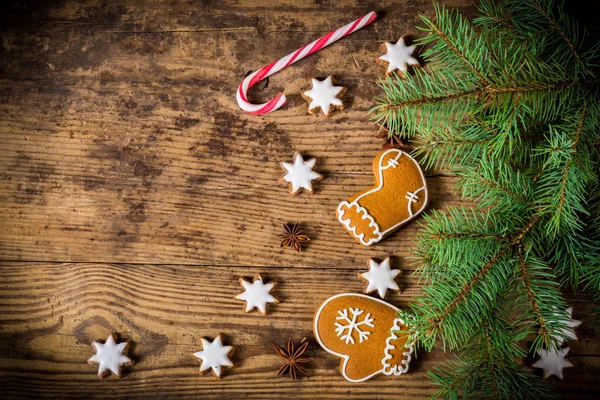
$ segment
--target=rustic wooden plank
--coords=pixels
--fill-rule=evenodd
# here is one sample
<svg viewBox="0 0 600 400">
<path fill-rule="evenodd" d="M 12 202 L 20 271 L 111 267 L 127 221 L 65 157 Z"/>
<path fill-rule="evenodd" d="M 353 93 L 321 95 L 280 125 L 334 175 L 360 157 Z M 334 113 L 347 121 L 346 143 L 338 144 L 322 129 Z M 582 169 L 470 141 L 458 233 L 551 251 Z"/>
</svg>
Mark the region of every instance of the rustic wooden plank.
<svg viewBox="0 0 600 400">
<path fill-rule="evenodd" d="M 419 12 L 432 15 L 429 0 L 381 1 L 374 4 L 333 0 L 310 3 L 287 0 L 276 2 L 243 0 L 223 2 L 116 0 L 110 2 L 55 0 L 32 5 L 17 1 L 0 4 L 0 260 L 21 260 L 0 265 L 0 392 L 4 397 L 227 398 L 368 398 L 377 390 L 381 398 L 425 398 L 435 390 L 425 372 L 449 357 L 439 352 L 421 353 L 408 376 L 397 379 L 380 378 L 362 385 L 348 385 L 337 372 L 337 360 L 316 347 L 310 331 L 311 316 L 320 301 L 337 292 L 362 289 L 356 275 L 370 257 L 392 255 L 399 268 L 410 269 L 407 256 L 418 225 L 414 223 L 370 250 L 355 243 L 334 219 L 336 203 L 371 183 L 370 162 L 380 147 L 367 113 L 379 91 L 375 84 L 383 69 L 374 62 L 381 42 L 395 40 L 402 34 L 415 35 Z M 284 109 L 265 117 L 242 115 L 232 96 L 244 74 L 375 8 L 383 16 L 377 23 L 271 77 L 268 83 L 250 91 L 252 99 L 265 100 L 285 88 L 289 101 Z M 598 343 L 590 327 L 591 298 L 580 295 L 569 300 L 584 323 L 578 330 L 580 341 L 572 343 L 570 357 L 577 369 L 567 369 L 556 389 L 571 398 L 598 398 Z M 98 380 L 88 363 L 91 339 L 103 339 L 112 328 L 134 341 L 137 363 L 123 379 Z M 239 347 L 235 359 L 240 365 L 221 381 L 198 375 L 198 364 L 191 357 L 201 335 L 213 335 L 221 330 Z M 314 196 L 287 197 L 285 188 L 277 186 L 280 160 L 288 160 L 297 149 L 319 158 L 319 171 L 327 175 Z M 299 97 L 312 77 L 333 74 L 348 88 L 347 110 L 327 120 L 305 115 L 306 103 Z M 263 272 L 280 283 L 278 294 L 283 300 L 268 318 L 245 314 L 232 296 L 237 290 L 237 277 Z M 295 383 L 274 378 L 280 362 L 270 345 L 285 343 L 289 335 L 312 338 L 313 377 Z M 313 240 L 300 255 L 277 246 L 281 222 L 300 221 Z M 429 170 L 433 209 L 462 204 L 452 188 L 456 178 Z M 399 281 L 404 292 L 391 300 L 404 308 L 420 288 L 407 272 Z M 468 0 L 443 1 L 469 15 L 473 8 Z M 33 263 L 24 261 L 120 262 L 129 264 L 85 263 Z"/>
<path fill-rule="evenodd" d="M 277 267 L 207 267 L 176 265 L 141 265 L 34 263 L 5 262 L 0 264 L 2 291 L 0 298 L 0 388 L 5 394 L 34 396 L 102 398 L 109 394 L 112 398 L 172 397 L 201 398 L 337 398 L 341 396 L 359 399 L 370 397 L 377 392 L 380 399 L 425 398 L 435 390 L 425 373 L 448 357 L 439 351 L 428 353 L 420 352 L 408 375 L 396 378 L 380 377 L 361 384 L 349 384 L 339 375 L 337 359 L 325 352 L 316 344 L 311 331 L 313 314 L 322 301 L 336 293 L 361 291 L 364 283 L 355 276 L 367 263 L 336 269 Z M 571 343 L 570 359 L 577 367 L 565 370 L 565 381 L 556 386 L 566 394 L 575 387 L 585 387 L 587 392 L 577 391 L 578 398 L 591 398 L 600 394 L 600 387 L 595 379 L 600 343 L 591 328 L 589 296 L 584 294 L 568 300 L 575 308 L 575 317 L 582 320 L 584 324 L 576 331 L 581 340 Z M 90 341 L 105 338 L 114 329 L 123 337 L 134 341 L 133 354 L 137 362 L 122 379 L 97 379 L 94 368 L 85 362 L 91 355 Z M 237 365 L 220 381 L 198 373 L 199 364 L 190 355 L 198 349 L 199 337 L 221 333 L 237 347 L 234 359 Z M 267 318 L 255 313 L 244 314 L 242 302 L 233 298 L 239 289 L 239 276 L 251 277 L 256 272 L 278 282 L 275 292 L 282 302 L 273 306 Z M 275 377 L 281 361 L 272 349 L 272 344 L 284 344 L 290 335 L 299 338 L 307 335 L 311 344 L 308 353 L 314 359 L 309 366 L 312 376 L 295 382 Z M 403 293 L 390 296 L 391 303 L 403 308 L 420 289 L 417 280 L 410 277 L 410 270 L 405 270 L 398 281 Z M 393 259 L 395 266 L 404 267 L 402 260 Z"/>
<path fill-rule="evenodd" d="M 282 174 L 276 161 L 258 162 L 243 155 L 214 159 L 215 165 L 196 165 L 186 146 L 180 146 L 182 161 L 151 143 L 153 149 L 148 151 L 145 143 L 138 146 L 129 141 L 120 145 L 103 145 L 98 161 L 85 148 L 86 160 L 79 163 L 76 149 L 66 157 L 56 157 L 53 149 L 35 152 L 16 147 L 12 156 L 6 150 L 0 162 L 6 166 L 0 186 L 1 217 L 4 222 L 0 250 L 5 259 L 152 262 L 174 262 L 204 264 L 282 265 L 341 265 L 358 256 L 389 253 L 406 255 L 418 226 L 413 223 L 374 249 L 362 247 L 349 236 L 335 218 L 335 208 L 341 200 L 372 183 L 372 176 L 363 165 L 364 174 L 334 170 L 352 168 L 344 153 L 330 158 L 325 150 L 309 152 L 321 161 L 319 169 L 327 178 L 318 185 L 316 195 L 290 198 L 285 187 L 278 187 L 276 180 Z M 283 232 L 281 223 L 301 220 L 307 234 L 313 239 L 300 256 L 289 249 L 280 249 L 278 236 Z M 434 176 L 429 179 L 433 208 L 459 203 L 450 188 L 456 180 Z M 280 151 L 273 159 L 291 160 L 292 151 Z M 153 170 L 164 161 L 172 164 L 162 168 L 160 173 Z M 32 136 L 28 142 L 38 141 L 37 136 Z M 39 149 L 45 146 L 40 140 Z"/>
<path fill-rule="evenodd" d="M 265 5 L 238 3 L 231 9 L 216 4 L 206 8 L 187 3 L 168 13 L 170 2 L 151 3 L 77 4 L 66 2 L 39 16 L 47 23 L 32 26 L 31 21 L 12 15 L 1 55 L 7 67 L 0 72 L 1 113 L 0 198 L 4 233 L 0 239 L 0 253 L 5 260 L 83 261 L 267 265 L 341 265 L 369 253 L 353 241 L 335 220 L 335 205 L 351 194 L 371 184 L 370 163 L 379 148 L 376 130 L 366 114 L 379 90 L 375 83 L 382 70 L 374 61 L 382 38 L 396 37 L 401 27 L 413 33 L 417 11 L 430 11 L 423 1 L 410 4 L 400 13 L 393 13 L 389 3 L 382 6 L 386 17 L 373 26 L 270 78 L 269 87 L 253 95 L 263 99 L 285 88 L 290 95 L 286 109 L 265 117 L 243 115 L 237 108 L 233 95 L 246 70 L 258 67 L 308 41 L 363 11 L 334 2 L 316 15 L 314 7 L 277 6 L 265 17 Z M 299 93 L 309 87 L 309 77 L 333 73 L 348 87 L 347 110 L 329 119 L 306 115 L 306 104 Z M 278 161 L 289 160 L 297 149 L 319 158 L 319 169 L 326 177 L 313 197 L 305 195 L 290 199 L 276 181 L 281 174 Z M 313 238 L 308 252 L 300 256 L 277 248 L 281 222 L 302 221 Z M 458 201 L 450 190 L 454 180 L 431 177 L 432 209 Z M 381 252 L 406 254 L 416 229 L 415 223 L 377 249 Z M 259 51 L 267 41 L 273 51 Z M 291 28 L 291 37 L 280 32 Z M 232 28 L 251 28 L 241 33 Z"/>
</svg>

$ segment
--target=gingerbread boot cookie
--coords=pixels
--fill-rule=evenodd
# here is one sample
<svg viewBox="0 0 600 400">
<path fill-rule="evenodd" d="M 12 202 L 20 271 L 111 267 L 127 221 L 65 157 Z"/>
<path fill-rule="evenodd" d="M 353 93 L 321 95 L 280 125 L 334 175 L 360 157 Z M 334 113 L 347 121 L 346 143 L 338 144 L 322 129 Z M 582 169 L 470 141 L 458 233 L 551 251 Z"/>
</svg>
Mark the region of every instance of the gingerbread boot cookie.
<svg viewBox="0 0 600 400">
<path fill-rule="evenodd" d="M 341 358 L 340 370 L 345 379 L 352 382 L 362 382 L 380 374 L 397 376 L 407 372 L 413 351 L 413 343 L 408 340 L 408 328 L 402 319 L 398 318 L 398 309 L 382 300 L 362 294 L 344 293 L 329 298 L 320 306 L 314 318 L 313 330 L 318 343 L 328 352 Z"/>
<path fill-rule="evenodd" d="M 388 149 L 378 153 L 373 162 L 373 170 L 376 185 L 352 196 L 347 200 L 340 203 L 337 209 L 337 216 L 339 220 L 354 238 L 364 245 L 370 245 L 378 242 L 398 228 L 405 224 L 423 211 L 428 201 L 428 193 L 424 175 L 419 165 L 410 155 L 398 149 Z"/>
</svg>

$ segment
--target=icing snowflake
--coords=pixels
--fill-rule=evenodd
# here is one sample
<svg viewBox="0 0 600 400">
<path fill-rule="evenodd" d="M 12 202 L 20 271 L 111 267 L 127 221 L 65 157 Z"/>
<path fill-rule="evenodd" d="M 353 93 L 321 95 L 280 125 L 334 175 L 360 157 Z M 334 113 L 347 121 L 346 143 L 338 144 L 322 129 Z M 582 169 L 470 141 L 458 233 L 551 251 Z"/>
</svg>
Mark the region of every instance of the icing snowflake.
<svg viewBox="0 0 600 400">
<path fill-rule="evenodd" d="M 561 344 L 564 343 L 563 337 L 569 338 L 571 340 L 577 340 L 577 337 L 574 331 L 574 328 L 581 325 L 581 321 L 572 319 L 572 314 L 574 308 L 570 307 L 565 310 L 569 314 L 569 319 L 565 322 L 568 328 L 560 329 L 559 334 L 553 336 L 554 339 L 561 341 Z M 559 313 L 555 313 L 555 315 L 559 315 Z"/>
<path fill-rule="evenodd" d="M 399 70 L 402 74 L 407 71 L 409 65 L 414 66 L 419 66 L 419 61 L 411 56 L 415 49 L 415 46 L 406 46 L 404 39 L 404 37 L 401 37 L 396 44 L 385 42 L 384 44 L 387 50 L 387 53 L 377 59 L 388 63 L 387 72 L 385 73 L 389 74 L 395 70 Z"/>
<path fill-rule="evenodd" d="M 286 174 L 279 180 L 280 184 L 288 184 L 290 195 L 294 196 L 304 189 L 308 194 L 313 194 L 313 182 L 323 179 L 322 175 L 313 171 L 316 161 L 314 157 L 305 162 L 302 155 L 300 152 L 296 152 L 295 154 L 293 163 L 281 162 L 281 165 L 286 172 Z"/>
<path fill-rule="evenodd" d="M 565 359 L 565 358 L 571 348 L 567 347 L 566 348 L 557 350 L 545 350 L 541 349 L 536 352 L 541 358 L 532 365 L 534 367 L 543 369 L 543 378 L 546 379 L 553 374 L 561 380 L 563 379 L 563 368 L 573 367 L 572 363 Z"/>
<path fill-rule="evenodd" d="M 257 275 L 252 283 L 240 277 L 240 282 L 245 291 L 234 297 L 237 299 L 246 301 L 245 313 L 251 311 L 255 308 L 258 308 L 263 315 L 266 315 L 266 308 L 268 303 L 278 303 L 278 300 L 269 293 L 277 283 L 271 282 L 265 285 L 260 275 Z"/>
<path fill-rule="evenodd" d="M 355 344 L 355 340 L 353 336 L 355 330 L 357 332 L 359 341 L 360 343 L 368 339 L 368 335 L 372 332 L 359 328 L 362 326 L 368 326 L 374 328 L 373 320 L 370 313 L 367 314 L 362 321 L 357 322 L 359 316 L 365 312 L 357 308 L 349 308 L 342 311 L 338 310 L 338 316 L 335 320 L 342 320 L 346 325 L 336 322 L 335 323 L 337 336 L 347 344 L 350 343 Z M 352 315 L 351 319 L 348 313 L 348 309 Z"/>
<path fill-rule="evenodd" d="M 231 346 L 223 346 L 221 335 L 220 334 L 211 342 L 204 338 L 201 339 L 202 345 L 202 351 L 198 351 L 192 355 L 201 361 L 200 372 L 202 374 L 211 369 L 213 373 L 217 378 L 221 378 L 222 368 L 224 367 L 228 368 L 234 365 L 228 357 L 228 354 L 232 351 L 233 347 Z"/>
<path fill-rule="evenodd" d="M 399 286 L 393 279 L 402 271 L 390 268 L 390 261 L 389 257 L 379 264 L 372 259 L 369 260 L 369 271 L 358 275 L 360 278 L 365 280 L 369 283 L 364 293 L 370 293 L 376 290 L 382 299 L 385 297 L 388 289 L 399 291 Z"/>
<path fill-rule="evenodd" d="M 328 76 L 325 80 L 322 81 L 312 78 L 312 89 L 307 91 L 302 94 L 304 98 L 310 102 L 309 109 L 309 113 L 313 114 L 317 112 L 319 108 L 320 108 L 326 118 L 333 109 L 343 109 L 343 102 L 338 96 L 345 94 L 345 88 L 341 86 L 333 86 L 332 76 Z"/>
<path fill-rule="evenodd" d="M 132 365 L 133 363 L 131 359 L 125 355 L 129 347 L 129 342 L 124 342 L 117 344 L 115 338 L 115 334 L 110 334 L 105 343 L 100 343 L 95 341 L 91 343 L 97 352 L 87 361 L 92 364 L 98 364 L 98 376 L 103 378 L 111 373 L 117 377 L 121 377 L 121 367 Z"/>
</svg>

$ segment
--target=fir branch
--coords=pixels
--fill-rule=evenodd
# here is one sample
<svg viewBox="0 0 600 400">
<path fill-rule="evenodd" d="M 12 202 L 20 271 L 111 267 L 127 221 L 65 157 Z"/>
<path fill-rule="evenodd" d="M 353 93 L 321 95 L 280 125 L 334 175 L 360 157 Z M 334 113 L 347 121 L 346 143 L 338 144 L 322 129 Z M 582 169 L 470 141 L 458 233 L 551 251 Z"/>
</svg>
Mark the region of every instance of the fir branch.
<svg viewBox="0 0 600 400">
<path fill-rule="evenodd" d="M 464 351 L 465 355 L 446 362 L 443 367 L 438 367 L 428 372 L 434 383 L 442 387 L 433 396 L 433 398 L 453 399 L 466 398 L 524 399 L 537 399 L 543 397 L 552 397 L 549 391 L 549 387 L 540 379 L 524 370 L 517 362 L 517 358 L 522 357 L 526 352 L 516 344 L 523 336 L 513 329 L 500 317 L 491 317 L 482 324 L 482 330 L 477 332 L 470 340 L 470 344 L 465 347 Z"/>
<path fill-rule="evenodd" d="M 534 312 L 536 322 L 539 326 L 538 336 L 542 336 L 544 344 L 549 342 L 548 330 L 544 316 L 542 315 L 540 306 L 532 285 L 528 270 L 523 254 L 521 246 L 517 247 L 517 254 L 519 262 L 519 266 L 524 287 L 531 306 Z"/>
<path fill-rule="evenodd" d="M 446 368 L 437 368 L 434 370 L 428 371 L 428 375 L 433 379 L 434 383 L 444 387 L 432 396 L 432 398 L 453 399 L 457 399 L 460 393 L 469 393 L 471 389 L 474 386 L 473 382 L 480 381 L 482 374 L 487 372 L 485 367 L 486 363 L 482 360 L 475 361 L 458 358 L 446 363 Z"/>
<path fill-rule="evenodd" d="M 494 132 L 482 122 L 475 125 L 468 125 L 465 123 L 451 124 L 439 130 L 438 129 L 423 132 L 419 140 L 412 143 L 416 146 L 413 153 L 418 156 L 422 156 L 421 161 L 425 164 L 426 168 L 445 168 L 452 169 L 458 165 L 463 166 L 476 162 L 487 150 L 491 141 L 496 133 Z"/>
<path fill-rule="evenodd" d="M 577 62 L 584 72 L 586 74 L 590 75 L 594 75 L 587 67 L 581 58 L 577 49 L 570 38 L 567 35 L 565 31 L 550 14 L 548 10 L 542 6 L 540 2 L 536 0 L 530 0 L 532 5 L 545 17 L 550 26 L 552 30 L 556 31 L 571 51 L 573 55 Z M 553 1 L 549 3 L 553 4 Z"/>
<path fill-rule="evenodd" d="M 564 81 L 546 84 L 535 84 L 518 86 L 498 87 L 490 86 L 480 87 L 451 94 L 429 97 L 424 96 L 417 99 L 398 102 L 389 102 L 380 107 L 373 108 L 376 111 L 382 111 L 397 110 L 405 107 L 418 106 L 422 106 L 426 104 L 450 101 L 460 99 L 466 97 L 473 97 L 490 101 L 492 97 L 497 95 L 514 93 L 519 94 L 527 94 L 533 92 L 541 92 L 567 89 L 575 87 L 588 87 L 597 85 L 600 81 L 593 79 L 575 82 L 571 81 Z"/>
<path fill-rule="evenodd" d="M 530 186 L 529 179 L 523 176 L 519 171 L 515 171 L 502 162 L 497 165 L 485 158 L 480 161 L 478 168 L 468 168 L 461 173 L 461 179 L 455 187 L 458 190 L 462 190 L 464 198 L 476 200 L 484 207 L 493 205 L 502 209 L 509 208 L 513 210 L 520 209 L 520 214 L 524 215 L 533 208 L 535 205 L 532 199 L 532 189 Z"/>
<path fill-rule="evenodd" d="M 568 176 L 569 170 L 573 161 L 573 158 L 570 158 L 565 164 L 564 169 L 562 175 L 560 188 L 559 193 L 559 198 L 555 213 L 554 214 L 553 219 L 557 220 L 561 220 L 561 216 L 564 212 L 566 192 L 567 188 L 568 180 Z M 570 145 L 570 150 L 576 151 L 576 149 L 579 144 L 581 136 L 581 132 L 583 125 L 584 120 L 586 113 L 585 104 L 584 104 L 579 123 L 576 129 L 575 137 L 571 146 Z"/>
<path fill-rule="evenodd" d="M 462 50 L 458 48 L 457 43 L 461 43 L 461 39 L 467 42 L 476 35 L 475 34 L 469 22 L 453 10 L 449 10 L 434 3 L 437 24 L 424 16 L 420 16 L 427 27 L 424 31 L 429 32 L 430 37 L 425 38 L 418 41 L 418 45 L 424 45 L 432 42 L 443 43 L 457 58 L 461 60 L 478 79 L 480 83 L 485 86 L 489 84 L 481 68 L 476 67 L 482 58 L 481 54 L 478 54 L 474 57 L 465 55 L 469 48 L 468 44 Z M 435 53 L 434 49 L 427 54 Z"/>
<path fill-rule="evenodd" d="M 498 234 L 488 234 L 477 232 L 473 233 L 454 233 L 438 234 L 434 234 L 428 235 L 428 238 L 438 241 L 446 240 L 451 239 L 464 239 L 468 238 L 471 239 L 476 238 L 482 240 L 486 240 L 491 239 L 503 242 L 506 242 L 510 239 Z"/>
<path fill-rule="evenodd" d="M 600 303 L 600 87 L 598 79 L 600 44 L 587 45 L 585 34 L 555 0 L 510 0 L 500 3 L 483 0 L 475 26 L 453 11 L 435 5 L 435 19 L 422 18 L 427 35 L 417 42 L 429 46 L 423 55 L 428 65 L 403 79 L 391 76 L 378 83 L 384 93 L 370 113 L 392 136 L 414 137 L 415 151 L 428 167 L 451 168 L 460 178 L 455 188 L 462 191 L 463 198 L 475 202 L 474 209 L 448 207 L 446 213 L 434 210 L 424 217 L 423 228 L 415 239 L 415 274 L 426 283 L 422 293 L 402 315 L 411 320 L 411 336 L 428 350 L 438 343 L 445 349 L 460 349 L 461 356 L 429 374 L 441 388 L 438 397 L 535 398 L 549 396 L 547 385 L 519 365 L 525 351 L 518 342 L 533 334 L 530 351 L 557 346 L 564 338 L 567 306 L 559 289 L 559 284 L 577 287 L 582 281 Z"/>
<path fill-rule="evenodd" d="M 565 335 L 569 328 L 567 324 L 569 317 L 565 310 L 567 306 L 556 282 L 556 277 L 549 266 L 539 258 L 535 256 L 523 246 L 520 250 L 520 260 L 519 265 L 515 270 L 513 282 L 509 285 L 510 289 L 506 294 L 505 308 L 513 316 L 512 320 L 515 327 L 520 327 L 523 335 L 535 334 L 533 343 L 530 348 L 530 352 L 534 353 L 540 349 L 554 349 L 560 347 L 564 340 L 568 339 Z"/>
<path fill-rule="evenodd" d="M 495 214 L 479 213 L 463 208 L 448 208 L 448 214 L 436 211 L 423 217 L 428 228 L 418 235 L 416 255 L 418 260 L 416 268 L 422 279 L 433 282 L 439 279 L 444 281 L 458 274 L 462 274 L 478 266 L 499 251 L 499 246 L 507 242 L 506 225 Z M 462 251 L 455 250 L 459 244 Z M 445 268 L 439 269 L 442 264 Z"/>
<path fill-rule="evenodd" d="M 486 0 L 480 2 L 479 9 L 480 16 L 475 17 L 474 22 L 477 26 L 490 27 L 495 29 L 502 28 L 515 36 L 519 35 L 514 23 L 510 20 L 512 19 L 506 17 L 502 6 L 495 1 L 484 1 Z"/>
<path fill-rule="evenodd" d="M 578 118 L 567 118 L 563 124 L 550 126 L 550 135 L 547 140 L 547 145 L 545 149 L 537 152 L 537 156 L 544 156 L 546 160 L 543 168 L 544 172 L 539 178 L 538 193 L 540 211 L 550 217 L 547 227 L 548 233 L 552 238 L 564 230 L 574 232 L 582 229 L 581 215 L 586 213 L 585 206 L 588 188 L 590 183 L 598 178 L 592 173 L 593 165 L 590 152 L 579 148 L 581 142 L 586 119 L 590 117 L 585 102 L 579 112 Z"/>
<path fill-rule="evenodd" d="M 462 83 L 463 89 L 450 86 L 440 86 L 439 88 L 447 92 L 443 94 L 426 92 L 414 78 L 408 77 L 405 82 L 398 78 L 394 78 L 378 83 L 387 93 L 386 98 L 370 110 L 376 123 L 383 125 L 389 130 L 388 134 L 403 137 L 411 137 L 423 129 L 428 130 L 440 123 L 439 114 L 451 115 L 453 120 L 463 121 L 467 116 L 476 115 L 481 108 L 497 99 L 513 94 L 523 96 L 524 102 L 529 102 L 533 107 L 542 108 L 541 104 L 547 104 L 552 101 L 562 104 L 571 101 L 572 97 L 571 88 L 581 88 L 585 91 L 597 90 L 598 80 L 592 79 L 584 81 L 561 81 L 543 84 L 534 83 L 503 87 L 487 86 L 471 87 L 468 81 Z M 426 83 L 431 88 L 435 76 L 441 72 L 431 67 L 429 76 L 421 72 L 415 72 L 420 78 L 433 80 Z M 544 117 L 548 120 L 553 119 L 562 109 L 555 109 Z M 401 88 L 409 84 L 414 93 L 396 92 Z"/>
<path fill-rule="evenodd" d="M 415 155 L 423 157 L 421 161 L 425 164 L 425 169 L 440 168 L 444 167 L 451 168 L 457 165 L 463 165 L 476 160 L 486 146 L 490 141 L 490 139 L 450 139 L 433 139 L 428 138 L 428 142 L 417 145 L 419 146 L 413 151 Z"/>
<path fill-rule="evenodd" d="M 591 266 L 595 264 L 594 259 L 600 258 L 600 241 L 593 238 L 593 235 L 588 232 L 578 232 L 570 234 L 557 236 L 554 241 L 546 251 L 545 257 L 549 263 L 553 265 L 557 275 L 561 277 L 561 285 L 568 286 L 578 289 L 580 283 L 587 281 L 594 270 Z M 587 226 L 586 231 L 591 227 Z M 597 289 L 600 290 L 600 285 Z"/>
<path fill-rule="evenodd" d="M 456 287 L 456 282 L 448 285 L 451 291 L 437 294 L 434 290 L 439 290 L 440 286 L 444 281 L 440 280 L 435 281 L 436 285 L 424 289 L 424 296 L 412 307 L 418 312 L 428 311 L 423 315 L 425 323 L 422 327 L 425 338 L 420 339 L 428 346 L 432 346 L 439 334 L 444 340 L 449 341 L 451 349 L 459 344 L 463 336 L 468 334 L 471 330 L 467 329 L 463 331 L 458 330 L 442 329 L 449 317 L 456 313 L 455 311 L 459 305 L 466 304 L 467 298 L 473 294 L 474 288 L 481 284 L 484 278 L 492 272 L 506 256 L 514 254 L 515 247 L 521 244 L 524 237 L 539 221 L 540 215 L 536 214 L 519 230 L 512 236 L 507 244 L 498 246 L 497 249 L 484 265 L 478 269 L 476 273 L 465 280 L 460 287 Z M 500 266 L 498 279 L 506 280 L 508 276 L 505 267 Z M 446 280 L 448 284 L 457 275 L 453 275 Z M 501 284 L 494 288 L 487 289 L 496 291 L 500 289 Z M 511 262 L 511 256 L 501 263 Z M 434 302 L 440 305 L 432 308 Z M 420 272 L 423 265 L 415 271 Z M 488 293 L 488 297 L 492 297 L 493 293 Z M 444 304 L 439 304 L 447 300 L 451 300 Z M 455 288 L 460 290 L 454 294 Z M 488 308 L 492 305 L 488 304 Z"/>
<path fill-rule="evenodd" d="M 510 105 L 508 110 L 503 110 L 504 115 L 503 122 L 503 126 L 499 133 L 493 140 L 496 145 L 492 144 L 491 149 L 492 154 L 496 156 L 496 158 L 504 158 L 507 152 L 508 156 L 513 153 L 515 142 L 519 141 L 520 130 L 518 128 L 519 116 L 518 109 L 521 105 L 519 101 L 521 97 L 521 93 L 516 93 L 510 100 Z"/>
<path fill-rule="evenodd" d="M 460 303 L 464 301 L 466 296 L 471 292 L 473 288 L 490 270 L 503 256 L 511 250 L 510 246 L 505 248 L 491 258 L 473 278 L 466 283 L 452 302 L 437 316 L 429 319 L 430 330 L 425 334 L 430 337 L 433 336 L 439 329 L 441 324 L 456 307 Z"/>
</svg>

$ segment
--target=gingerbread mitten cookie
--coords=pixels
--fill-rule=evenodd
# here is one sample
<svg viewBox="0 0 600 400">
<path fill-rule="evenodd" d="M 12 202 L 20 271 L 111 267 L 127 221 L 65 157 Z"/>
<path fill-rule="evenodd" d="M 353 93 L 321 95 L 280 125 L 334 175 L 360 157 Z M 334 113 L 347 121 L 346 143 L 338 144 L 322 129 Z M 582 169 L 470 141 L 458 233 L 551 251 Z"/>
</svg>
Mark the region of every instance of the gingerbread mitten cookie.
<svg viewBox="0 0 600 400">
<path fill-rule="evenodd" d="M 428 193 L 424 175 L 419 165 L 410 155 L 398 149 L 388 149 L 378 153 L 373 162 L 373 171 L 375 178 L 375 186 L 354 195 L 347 200 L 340 203 L 337 209 L 337 216 L 339 220 L 354 238 L 364 245 L 370 245 L 378 242 L 398 228 L 405 224 L 423 211 L 428 201 Z"/>
<path fill-rule="evenodd" d="M 328 352 L 341 358 L 340 370 L 345 379 L 352 382 L 361 382 L 369 379 L 378 374 L 393 375 L 397 376 L 407 372 L 413 351 L 413 343 L 408 340 L 408 328 L 402 319 L 397 316 L 399 309 L 381 300 L 362 294 L 344 293 L 329 298 L 320 306 L 314 318 L 313 330 L 318 343 Z"/>
</svg>

